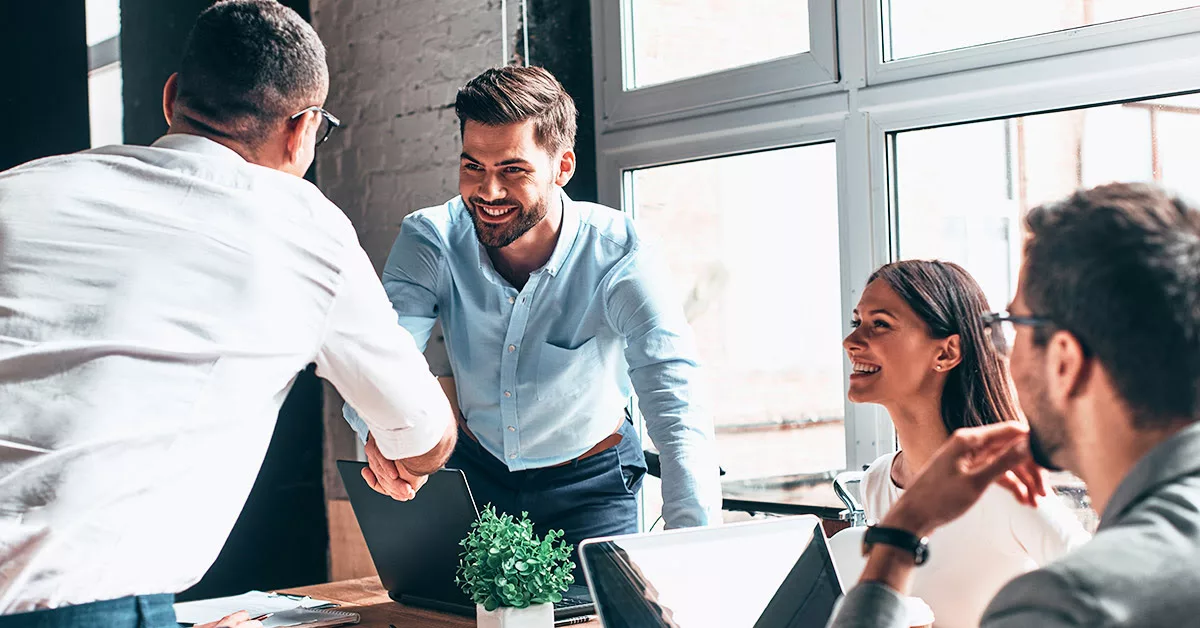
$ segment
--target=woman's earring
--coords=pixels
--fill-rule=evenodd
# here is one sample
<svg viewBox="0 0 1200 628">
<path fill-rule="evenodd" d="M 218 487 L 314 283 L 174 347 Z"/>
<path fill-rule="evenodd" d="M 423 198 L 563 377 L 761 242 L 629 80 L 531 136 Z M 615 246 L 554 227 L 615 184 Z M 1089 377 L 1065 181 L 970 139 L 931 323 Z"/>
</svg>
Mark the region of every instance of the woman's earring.
<svg viewBox="0 0 1200 628">
<path fill-rule="evenodd" d="M 935 368 L 936 371 L 940 371 L 942 370 L 942 366 L 940 365 L 936 365 Z"/>
</svg>

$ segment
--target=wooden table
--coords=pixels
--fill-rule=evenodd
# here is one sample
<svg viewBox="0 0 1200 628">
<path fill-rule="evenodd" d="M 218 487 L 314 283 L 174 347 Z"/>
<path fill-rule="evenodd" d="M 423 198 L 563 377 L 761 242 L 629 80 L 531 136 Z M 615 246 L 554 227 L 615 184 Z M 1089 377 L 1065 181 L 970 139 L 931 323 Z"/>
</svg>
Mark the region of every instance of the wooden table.
<svg viewBox="0 0 1200 628">
<path fill-rule="evenodd" d="M 361 617 L 360 626 L 375 628 L 389 628 L 389 624 L 393 624 L 398 628 L 427 628 L 472 627 L 476 625 L 474 618 L 468 618 L 400 605 L 389 598 L 378 577 L 369 577 L 284 590 L 283 593 L 304 595 L 341 604 L 339 609 L 359 613 Z M 578 626 L 599 628 L 600 622 L 594 619 Z"/>
</svg>

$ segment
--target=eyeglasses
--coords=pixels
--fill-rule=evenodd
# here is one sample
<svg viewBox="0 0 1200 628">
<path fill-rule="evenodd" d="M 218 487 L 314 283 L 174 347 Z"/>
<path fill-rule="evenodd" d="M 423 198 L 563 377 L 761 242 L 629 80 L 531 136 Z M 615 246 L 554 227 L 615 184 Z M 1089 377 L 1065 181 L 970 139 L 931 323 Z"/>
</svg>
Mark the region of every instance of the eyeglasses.
<svg viewBox="0 0 1200 628">
<path fill-rule="evenodd" d="M 289 120 L 294 120 L 312 111 L 316 111 L 320 113 L 322 117 L 322 121 L 317 130 L 317 140 L 315 146 L 319 146 L 328 140 L 334 129 L 338 128 L 342 125 L 339 119 L 321 107 L 315 105 L 306 108 L 290 116 Z"/>
<path fill-rule="evenodd" d="M 982 315 L 982 321 L 989 339 L 996 351 L 1003 356 L 1009 356 L 1016 336 L 1015 325 L 1021 325 L 1037 327 L 1054 326 L 1054 322 L 1048 319 L 1034 316 L 1011 316 L 999 313 L 990 313 Z"/>
</svg>

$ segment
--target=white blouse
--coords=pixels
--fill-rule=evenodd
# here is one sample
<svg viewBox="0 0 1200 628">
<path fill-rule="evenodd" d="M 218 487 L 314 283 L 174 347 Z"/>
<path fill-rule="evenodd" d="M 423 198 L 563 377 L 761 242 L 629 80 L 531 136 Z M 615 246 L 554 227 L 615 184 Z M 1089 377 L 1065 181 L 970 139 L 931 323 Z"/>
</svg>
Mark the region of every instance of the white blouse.
<svg viewBox="0 0 1200 628">
<path fill-rule="evenodd" d="M 923 599 L 933 610 L 937 628 L 976 628 L 988 604 L 1002 586 L 1015 577 L 1055 560 L 1089 540 L 1090 536 L 1065 504 L 1052 496 L 1040 499 L 1037 509 L 1022 505 L 1005 489 L 994 486 L 988 488 L 979 501 L 960 518 L 936 530 L 930 537 L 930 557 L 928 562 L 916 570 L 911 595 Z M 867 469 L 862 485 L 865 511 L 869 520 L 880 520 L 904 492 L 891 479 L 891 469 L 896 453 L 881 456 Z"/>
</svg>

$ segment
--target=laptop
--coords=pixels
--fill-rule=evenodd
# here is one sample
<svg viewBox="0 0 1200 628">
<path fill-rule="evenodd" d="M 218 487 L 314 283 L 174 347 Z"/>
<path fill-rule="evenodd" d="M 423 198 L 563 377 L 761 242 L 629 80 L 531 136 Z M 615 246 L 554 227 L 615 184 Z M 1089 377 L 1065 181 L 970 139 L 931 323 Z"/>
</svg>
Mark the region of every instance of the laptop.
<svg viewBox="0 0 1200 628">
<path fill-rule="evenodd" d="M 804 628 L 825 626 L 843 589 L 818 518 L 810 515 L 699 528 L 594 539 L 581 543 L 581 557 L 599 617 L 605 628 Z"/>
<path fill-rule="evenodd" d="M 373 490 L 361 476 L 365 462 L 339 460 L 337 464 L 357 520 L 382 583 L 392 599 L 401 604 L 472 617 L 476 615 L 476 606 L 454 581 L 462 550 L 459 543 L 469 532 L 478 515 L 464 472 L 456 469 L 443 469 L 429 476 L 426 483 L 411 501 L 401 502 Z M 587 587 L 575 583 L 564 595 L 563 601 L 555 605 L 554 613 L 556 622 L 595 613 Z"/>
</svg>

